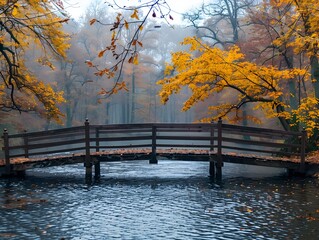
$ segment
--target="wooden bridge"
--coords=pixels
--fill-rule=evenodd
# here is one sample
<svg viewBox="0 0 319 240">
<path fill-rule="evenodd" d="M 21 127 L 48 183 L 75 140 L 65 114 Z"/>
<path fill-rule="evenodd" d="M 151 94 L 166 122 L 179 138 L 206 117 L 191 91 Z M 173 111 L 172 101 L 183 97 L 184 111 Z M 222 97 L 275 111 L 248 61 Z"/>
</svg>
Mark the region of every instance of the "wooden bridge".
<svg viewBox="0 0 319 240">
<path fill-rule="evenodd" d="M 37 132 L 28 132 L 10 135 L 5 129 L 3 134 L 4 148 L 4 159 L 0 160 L 0 175 L 10 175 L 19 173 L 31 168 L 53 166 L 78 163 L 84 163 L 86 178 L 91 180 L 94 168 L 95 177 L 100 177 L 100 163 L 112 161 L 147 160 L 151 163 L 157 163 L 159 159 L 164 159 L 194 161 L 207 161 L 209 165 L 209 174 L 220 178 L 222 174 L 222 168 L 225 162 L 285 168 L 289 170 L 304 173 L 309 169 L 318 167 L 319 163 L 307 161 L 305 152 L 306 140 L 306 132 L 290 132 L 261 128 L 247 127 L 223 124 L 221 120 L 216 123 L 205 123 L 187 124 L 173 123 L 133 124 L 91 125 L 87 119 L 84 126 Z"/>
</svg>

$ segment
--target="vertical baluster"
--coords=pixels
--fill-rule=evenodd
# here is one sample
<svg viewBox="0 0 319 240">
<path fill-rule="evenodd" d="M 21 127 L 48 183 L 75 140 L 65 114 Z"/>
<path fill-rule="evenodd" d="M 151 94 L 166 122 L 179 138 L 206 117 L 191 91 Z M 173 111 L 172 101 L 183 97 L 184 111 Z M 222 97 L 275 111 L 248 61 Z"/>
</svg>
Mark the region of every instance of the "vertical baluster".
<svg viewBox="0 0 319 240">
<path fill-rule="evenodd" d="M 90 181 L 92 178 L 92 165 L 90 153 L 90 128 L 88 119 L 86 119 L 85 124 L 85 160 L 86 176 L 86 180 Z"/>
<path fill-rule="evenodd" d="M 29 158 L 29 150 L 28 141 L 29 143 L 28 139 L 27 130 L 24 130 L 24 138 L 23 136 L 24 140 L 24 150 L 25 158 Z"/>
<path fill-rule="evenodd" d="M 209 162 L 210 160 L 209 165 L 209 174 L 211 177 L 215 177 L 215 164 L 213 156 L 211 156 L 212 152 L 213 150 L 214 152 L 214 135 L 215 133 L 214 124 L 212 121 L 210 128 L 210 153 Z"/>
</svg>

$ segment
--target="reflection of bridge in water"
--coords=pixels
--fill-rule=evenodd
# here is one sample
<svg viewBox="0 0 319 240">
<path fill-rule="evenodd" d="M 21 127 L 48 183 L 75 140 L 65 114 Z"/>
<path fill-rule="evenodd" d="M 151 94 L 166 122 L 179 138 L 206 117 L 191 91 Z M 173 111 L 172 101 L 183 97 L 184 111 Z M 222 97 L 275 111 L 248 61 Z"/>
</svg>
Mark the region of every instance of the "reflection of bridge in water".
<svg viewBox="0 0 319 240">
<path fill-rule="evenodd" d="M 261 128 L 247 127 L 225 124 L 220 121 L 216 123 L 202 123 L 192 124 L 170 123 L 137 124 L 91 125 L 86 121 L 84 126 L 37 132 L 9 135 L 5 129 L 3 136 L 5 158 L 0 161 L 0 175 L 18 174 L 30 168 L 54 166 L 78 163 L 84 163 L 87 180 L 91 179 L 94 171 L 96 177 L 100 177 L 100 162 L 139 160 L 149 160 L 149 163 L 157 163 L 159 159 L 183 160 L 188 161 L 209 161 L 209 174 L 221 178 L 223 162 L 285 168 L 293 172 L 304 173 L 310 169 L 315 169 L 319 168 L 319 163 L 307 161 L 305 154 L 306 132 L 291 132 Z"/>
</svg>

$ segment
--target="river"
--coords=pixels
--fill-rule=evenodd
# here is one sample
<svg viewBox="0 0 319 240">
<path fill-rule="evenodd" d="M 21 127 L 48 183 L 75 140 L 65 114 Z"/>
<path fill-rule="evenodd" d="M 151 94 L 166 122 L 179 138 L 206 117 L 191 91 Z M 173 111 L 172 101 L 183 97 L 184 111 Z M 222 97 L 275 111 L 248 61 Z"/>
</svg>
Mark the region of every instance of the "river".
<svg viewBox="0 0 319 240">
<path fill-rule="evenodd" d="M 159 161 L 159 165 L 150 165 L 145 161 L 136 161 L 132 162 L 116 162 L 101 164 L 101 179 L 89 185 L 84 182 L 84 169 L 83 164 L 30 170 L 24 179 L 0 179 L 0 239 L 95 239 L 179 239 L 183 240 L 192 239 L 204 240 L 209 239 L 303 239 L 308 240 L 319 239 L 319 180 L 312 178 L 288 178 L 283 170 L 279 169 L 226 164 L 223 170 L 223 178 L 221 182 L 214 182 L 208 176 L 208 163 L 201 162 Z"/>
</svg>

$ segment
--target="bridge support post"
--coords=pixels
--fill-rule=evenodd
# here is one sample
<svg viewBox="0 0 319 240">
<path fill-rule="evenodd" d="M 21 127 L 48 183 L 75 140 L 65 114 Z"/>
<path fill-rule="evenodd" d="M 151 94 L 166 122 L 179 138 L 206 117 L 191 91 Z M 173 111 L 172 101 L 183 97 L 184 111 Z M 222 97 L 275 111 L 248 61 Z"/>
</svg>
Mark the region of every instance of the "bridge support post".
<svg viewBox="0 0 319 240">
<path fill-rule="evenodd" d="M 100 161 L 97 159 L 94 164 L 95 175 L 94 176 L 95 179 L 99 179 L 100 177 Z"/>
<path fill-rule="evenodd" d="M 209 168 L 209 176 L 213 178 L 215 177 L 215 164 L 214 160 L 210 157 Z"/>
<path fill-rule="evenodd" d="M 219 118 L 217 126 L 217 130 L 218 134 L 217 139 L 217 160 L 215 164 L 216 168 L 216 179 L 221 180 L 222 176 L 222 169 L 223 165 L 222 156 L 222 120 L 223 119 Z"/>
<path fill-rule="evenodd" d="M 9 152 L 9 138 L 7 129 L 4 129 L 3 136 L 4 144 L 4 148 L 3 148 L 5 156 L 5 173 L 6 175 L 10 175 L 11 173 L 10 155 Z"/>
<path fill-rule="evenodd" d="M 86 181 L 91 181 L 92 179 L 92 165 L 90 153 L 90 130 L 89 123 L 88 119 L 86 119 L 85 124 L 85 159 L 86 177 Z"/>
<path fill-rule="evenodd" d="M 156 130 L 156 126 L 153 125 L 152 128 L 152 147 L 151 158 L 149 162 L 151 164 L 157 164 L 158 162 L 156 155 L 156 133 L 157 135 Z"/>
<path fill-rule="evenodd" d="M 306 171 L 305 166 L 306 144 L 307 137 L 307 133 L 305 129 L 303 129 L 301 138 L 301 142 L 300 157 L 300 167 L 299 169 L 300 173 L 304 174 Z"/>
</svg>

